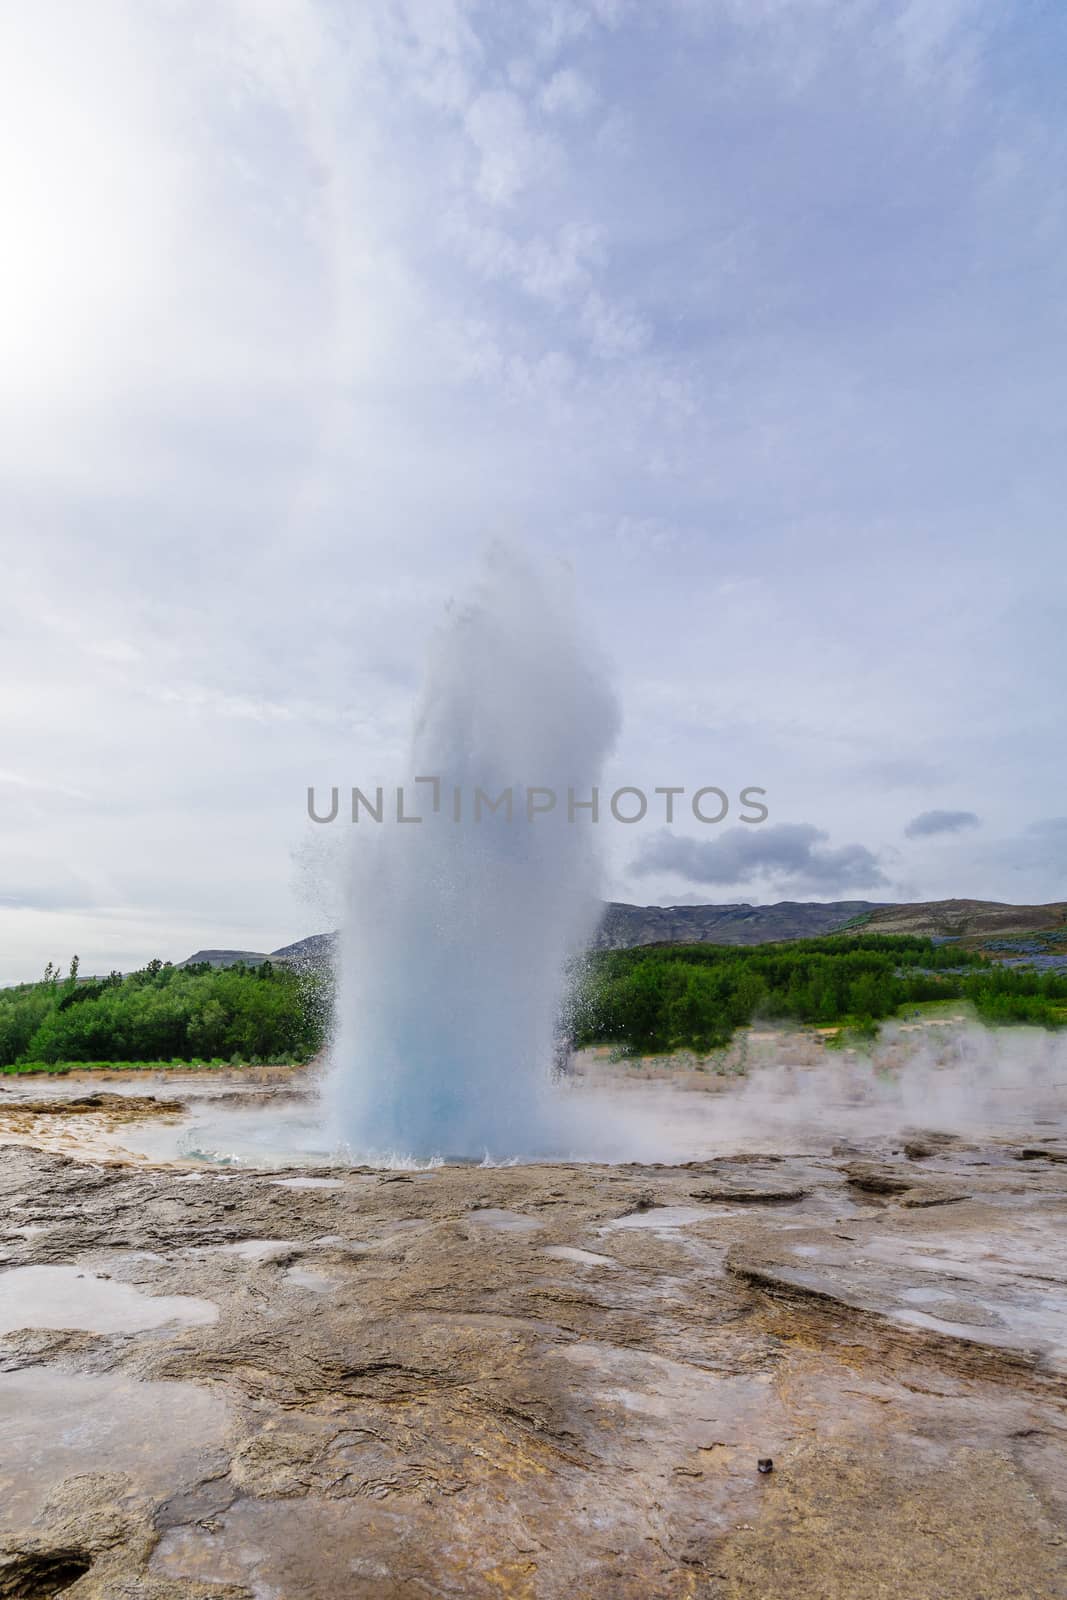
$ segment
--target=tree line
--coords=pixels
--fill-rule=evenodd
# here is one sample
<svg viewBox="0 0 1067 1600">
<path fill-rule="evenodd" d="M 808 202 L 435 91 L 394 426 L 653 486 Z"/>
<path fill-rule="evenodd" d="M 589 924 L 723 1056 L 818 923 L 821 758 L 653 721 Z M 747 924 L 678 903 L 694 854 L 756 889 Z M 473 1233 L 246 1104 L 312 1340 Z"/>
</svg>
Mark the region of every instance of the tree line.
<svg viewBox="0 0 1067 1600">
<path fill-rule="evenodd" d="M 0 1069 L 36 1062 L 51 1064 L 59 1062 L 302 1061 L 322 1047 L 325 1030 L 324 979 L 268 962 L 214 969 L 208 962 L 178 968 L 157 959 L 127 976 L 114 971 L 106 978 L 80 979 L 76 956 L 66 974 L 50 964 L 42 981 L 0 991 Z"/>
<path fill-rule="evenodd" d="M 570 1025 L 575 1044 L 618 1043 L 636 1051 L 654 1053 L 682 1047 L 703 1051 L 725 1046 L 737 1028 L 762 1019 L 869 1029 L 911 1003 L 951 999 L 970 1001 L 983 1021 L 1061 1026 L 1067 1019 L 1067 974 L 999 966 L 981 955 L 910 936 L 859 935 L 747 947 L 706 945 L 656 946 L 597 953 L 586 958 L 575 986 Z M 154 959 L 137 972 L 82 979 L 76 957 L 65 974 L 50 964 L 40 982 L 0 990 L 0 1070 L 14 1070 L 33 1063 L 300 1062 L 313 1056 L 325 1042 L 329 1012 L 329 978 L 271 963 L 215 969 L 206 963 L 178 968 Z"/>
<path fill-rule="evenodd" d="M 865 1032 L 910 1003 L 951 999 L 971 1001 L 982 1021 L 1034 1023 L 1054 1027 L 1067 1022 L 1067 975 L 995 965 L 982 955 L 911 936 L 862 935 L 846 939 L 834 937 L 752 947 L 701 945 L 643 947 L 588 956 L 576 988 L 572 1026 L 577 1045 L 614 1041 L 638 1052 L 657 1053 L 681 1047 L 704 1051 L 727 1045 L 735 1029 L 759 1020 L 851 1026 Z"/>
</svg>

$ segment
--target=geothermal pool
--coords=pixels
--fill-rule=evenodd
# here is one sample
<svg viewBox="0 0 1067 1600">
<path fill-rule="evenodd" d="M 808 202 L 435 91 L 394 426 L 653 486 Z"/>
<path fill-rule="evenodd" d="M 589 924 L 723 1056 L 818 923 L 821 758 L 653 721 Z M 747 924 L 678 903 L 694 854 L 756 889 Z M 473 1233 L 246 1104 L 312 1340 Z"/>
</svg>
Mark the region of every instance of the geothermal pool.
<svg viewBox="0 0 1067 1600">
<path fill-rule="evenodd" d="M 112 1600 L 116 1594 L 286 1596 L 308 1600 L 405 1600 L 422 1593 L 533 1600 L 777 1599 L 1014 1600 L 1067 1593 L 1067 1077 L 1056 1045 L 1022 1032 L 925 1038 L 890 1031 L 873 1060 L 833 1061 L 811 1040 L 781 1036 L 741 1081 L 686 1065 L 585 1058 L 565 1101 L 593 1159 L 375 1166 L 324 1145 L 314 1082 L 254 1086 L 203 1078 L 9 1084 L 0 1092 L 0 1592 Z"/>
<path fill-rule="evenodd" d="M 240 1074 L 94 1074 L 68 1078 L 12 1080 L 0 1093 L 0 1133 L 45 1147 L 206 1169 L 229 1168 L 342 1170 L 360 1166 L 400 1170 L 561 1160 L 610 1164 L 641 1161 L 675 1164 L 752 1150 L 787 1154 L 799 1147 L 829 1156 L 845 1140 L 904 1138 L 914 1126 L 960 1134 L 1007 1136 L 1018 1130 L 1059 1131 L 1067 1117 L 1067 1040 L 1040 1030 L 935 1025 L 888 1025 L 870 1052 L 830 1052 L 815 1035 L 797 1030 L 751 1030 L 732 1057 L 615 1059 L 607 1049 L 581 1052 L 569 1080 L 545 1087 L 545 1102 L 552 1105 L 553 1149 L 539 1146 L 536 1128 L 524 1149 L 509 1137 L 503 1147 L 459 1150 L 431 1143 L 421 1149 L 360 1147 L 338 1140 L 329 1105 L 330 1089 L 319 1074 L 295 1073 L 280 1082 L 253 1083 Z M 731 1069 L 731 1059 L 747 1062 L 744 1073 Z M 53 1109 L 33 1110 L 44 1096 Z"/>
</svg>

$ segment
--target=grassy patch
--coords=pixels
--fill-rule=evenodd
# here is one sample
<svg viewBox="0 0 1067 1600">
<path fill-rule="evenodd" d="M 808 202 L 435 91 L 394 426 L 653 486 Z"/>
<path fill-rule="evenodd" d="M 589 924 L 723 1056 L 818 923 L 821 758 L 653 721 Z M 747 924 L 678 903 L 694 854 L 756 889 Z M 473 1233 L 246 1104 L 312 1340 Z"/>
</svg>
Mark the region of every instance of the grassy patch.
<svg viewBox="0 0 1067 1600">
<path fill-rule="evenodd" d="M 970 1022 L 976 1020 L 976 1011 L 973 1003 L 961 997 L 952 999 L 911 1002 L 901 1006 L 894 1020 L 903 1022 L 914 1021 L 946 1021 L 959 1017 L 963 1017 Z"/>
<path fill-rule="evenodd" d="M 84 1061 L 79 1060 L 50 1062 L 38 1061 L 21 1061 L 0 1066 L 0 1075 L 13 1076 L 42 1074 L 63 1076 L 71 1073 L 96 1072 L 192 1072 L 229 1070 L 240 1071 L 261 1063 L 238 1061 L 224 1061 L 220 1058 L 211 1060 L 154 1060 L 118 1061 L 106 1060 Z"/>
</svg>

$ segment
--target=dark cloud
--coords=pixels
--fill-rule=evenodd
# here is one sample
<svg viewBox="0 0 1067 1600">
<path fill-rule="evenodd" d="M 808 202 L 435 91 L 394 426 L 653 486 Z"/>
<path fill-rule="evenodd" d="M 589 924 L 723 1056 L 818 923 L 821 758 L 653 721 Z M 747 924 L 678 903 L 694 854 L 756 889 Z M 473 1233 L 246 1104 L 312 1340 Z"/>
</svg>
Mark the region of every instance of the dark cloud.
<svg viewBox="0 0 1067 1600">
<path fill-rule="evenodd" d="M 638 876 L 670 872 L 696 883 L 731 886 L 762 878 L 776 881 L 785 887 L 816 893 L 835 893 L 858 888 L 884 885 L 887 881 L 875 854 L 858 843 L 829 849 L 825 832 L 809 824 L 778 824 L 769 826 L 735 827 L 713 840 L 702 840 L 662 831 L 642 847 L 631 869 Z"/>
<path fill-rule="evenodd" d="M 974 812 L 955 810 L 935 810 L 925 811 L 913 818 L 904 829 L 905 835 L 910 838 L 923 837 L 949 833 L 957 833 L 980 825 L 980 818 Z"/>
</svg>

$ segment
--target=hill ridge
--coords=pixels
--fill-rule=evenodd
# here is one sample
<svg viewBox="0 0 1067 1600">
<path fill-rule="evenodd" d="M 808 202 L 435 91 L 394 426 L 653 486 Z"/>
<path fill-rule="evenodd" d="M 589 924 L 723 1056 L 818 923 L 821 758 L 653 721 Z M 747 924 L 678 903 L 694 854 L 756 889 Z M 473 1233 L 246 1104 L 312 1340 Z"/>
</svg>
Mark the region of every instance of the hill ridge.
<svg viewBox="0 0 1067 1600">
<path fill-rule="evenodd" d="M 859 900 L 825 902 L 785 900 L 765 905 L 744 902 L 640 906 L 625 902 L 608 902 L 591 945 L 592 949 L 620 949 L 655 943 L 712 943 L 750 945 L 839 933 L 847 935 L 863 932 L 974 939 L 1058 931 L 1067 936 L 1067 901 L 1027 906 L 970 897 L 922 902 L 874 902 Z M 316 966 L 329 962 L 338 937 L 337 931 L 310 935 L 269 952 L 217 949 L 202 949 L 179 964 L 185 966 L 201 960 L 217 966 L 270 961 Z"/>
</svg>

